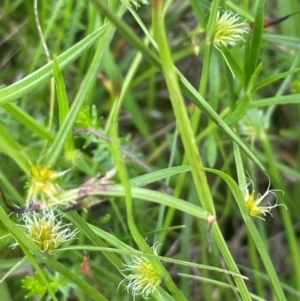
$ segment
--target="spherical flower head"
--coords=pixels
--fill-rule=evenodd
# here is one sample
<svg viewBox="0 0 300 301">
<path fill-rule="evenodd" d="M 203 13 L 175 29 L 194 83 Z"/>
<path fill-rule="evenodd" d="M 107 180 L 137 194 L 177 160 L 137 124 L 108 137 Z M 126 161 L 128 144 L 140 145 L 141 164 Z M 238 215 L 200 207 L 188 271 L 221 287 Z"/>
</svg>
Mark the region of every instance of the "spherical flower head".
<svg viewBox="0 0 300 301">
<path fill-rule="evenodd" d="M 265 217 L 268 212 L 271 216 L 271 211 L 272 209 L 281 205 L 286 206 L 282 204 L 278 204 L 278 201 L 277 196 L 275 192 L 279 191 L 283 192 L 280 190 L 274 190 L 270 189 L 270 180 L 268 187 L 266 191 L 263 195 L 259 194 L 258 193 L 255 197 L 255 191 L 253 188 L 251 195 L 249 193 L 248 186 L 253 185 L 251 178 L 249 178 L 247 183 L 247 187 L 246 187 L 241 191 L 245 193 L 244 194 L 245 199 L 247 208 L 248 208 L 250 215 L 257 217 L 258 217 L 264 220 L 260 215 L 264 215 Z M 276 201 L 274 205 L 269 204 L 269 206 L 260 206 L 260 205 L 263 201 L 269 194 L 273 194 L 275 196 L 276 200 Z"/>
<path fill-rule="evenodd" d="M 161 279 L 155 268 L 152 264 L 149 259 L 143 256 L 132 256 L 132 262 L 128 264 L 124 264 L 126 268 L 122 271 L 126 273 L 128 275 L 122 274 L 125 277 L 119 285 L 126 282 L 126 288 L 129 293 L 130 289 L 133 296 L 142 295 L 145 299 L 149 298 L 149 295 L 153 294 L 157 289 L 161 283 Z M 156 249 L 158 245 L 152 247 L 154 253 L 157 255 Z"/>
<path fill-rule="evenodd" d="M 249 33 L 250 29 L 249 25 L 244 21 L 240 21 L 241 17 L 233 12 L 228 10 L 222 12 L 219 10 L 217 14 L 217 18 L 215 26 L 215 30 L 214 39 L 213 43 L 215 47 L 219 49 L 220 46 L 223 45 L 226 47 L 231 46 L 235 46 L 238 41 L 243 40 L 243 35 Z"/>
<path fill-rule="evenodd" d="M 41 198 L 44 202 L 48 198 L 56 201 L 55 195 L 61 191 L 60 187 L 55 183 L 55 180 L 65 174 L 69 170 L 61 172 L 52 171 L 48 166 L 44 166 L 38 163 L 35 165 L 31 164 L 30 169 L 30 179 L 28 183 L 29 191 L 28 189 L 27 201 L 30 202 L 36 198 Z"/>
<path fill-rule="evenodd" d="M 78 232 L 78 230 L 71 231 L 70 228 L 71 224 L 64 224 L 61 219 L 62 214 L 55 215 L 54 210 L 50 208 L 47 208 L 40 213 L 34 212 L 36 211 L 23 213 L 23 220 L 25 223 L 26 234 L 34 241 L 43 252 L 48 252 L 56 249 L 64 242 L 73 239 Z"/>
</svg>

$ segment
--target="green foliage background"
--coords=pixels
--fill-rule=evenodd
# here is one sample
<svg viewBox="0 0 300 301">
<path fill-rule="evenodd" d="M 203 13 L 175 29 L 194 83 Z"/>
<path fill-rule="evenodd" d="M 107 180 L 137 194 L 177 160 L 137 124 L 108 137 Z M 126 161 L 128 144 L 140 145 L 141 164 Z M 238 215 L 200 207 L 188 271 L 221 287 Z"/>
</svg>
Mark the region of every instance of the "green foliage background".
<svg viewBox="0 0 300 301">
<path fill-rule="evenodd" d="M 3 203 L 0 209 L 0 265 L 1 277 L 7 276 L 0 284 L 1 300 L 24 300 L 25 293 L 33 301 L 39 293 L 46 300 L 133 300 L 131 294 L 121 285 L 123 264 L 130 262 L 132 255 L 140 256 L 139 250 L 149 259 L 163 280 L 162 285 L 149 300 L 300 300 L 299 203 L 300 160 L 299 125 L 300 116 L 299 39 L 300 15 L 296 14 L 281 23 L 264 28 L 264 21 L 296 12 L 299 8 L 298 0 L 174 1 L 156 1 L 138 8 L 116 0 L 77 0 L 39 1 L 37 9 L 40 26 L 49 52 L 48 58 L 37 25 L 33 1 L 3 0 L 0 10 L 0 185 L 9 203 L 22 207 L 26 205 L 26 183 L 30 174 L 30 164 L 40 163 L 56 171 L 70 170 L 56 182 L 63 189 L 57 197 L 66 207 L 75 202 L 63 219 L 81 230 L 76 239 L 67 243 L 54 253 L 41 252 L 23 231 L 21 214 L 12 213 Z M 222 48 L 223 56 L 212 44 L 218 9 L 236 11 L 253 28 L 236 47 Z M 277 201 L 285 206 L 276 207 L 264 220 L 249 215 L 241 189 L 246 185 L 246 177 L 251 177 L 255 191 L 263 195 L 268 187 L 277 191 Z M 90 255 L 91 276 L 84 275 L 80 266 L 84 261 L 84 250 Z M 263 205 L 274 204 L 276 199 L 270 195 L 264 199 Z M 154 256 L 150 246 L 159 243 L 158 256 Z M 114 168 L 117 172 L 104 181 L 106 174 Z M 249 280 L 238 277 L 239 272 Z M 19 246 L 10 248 L 17 241 Z"/>
</svg>

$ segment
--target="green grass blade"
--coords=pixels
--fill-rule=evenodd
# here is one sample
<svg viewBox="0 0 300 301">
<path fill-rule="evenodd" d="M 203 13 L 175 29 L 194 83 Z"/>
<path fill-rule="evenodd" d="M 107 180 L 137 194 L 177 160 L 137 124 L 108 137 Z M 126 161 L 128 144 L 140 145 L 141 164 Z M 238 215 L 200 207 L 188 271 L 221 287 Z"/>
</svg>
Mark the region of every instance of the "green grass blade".
<svg viewBox="0 0 300 301">
<path fill-rule="evenodd" d="M 273 290 L 276 295 L 278 300 L 286 301 L 286 298 L 284 294 L 276 272 L 270 258 L 264 242 L 255 225 L 252 218 L 249 213 L 248 209 L 247 209 L 245 200 L 239 187 L 233 179 L 222 171 L 211 169 L 205 169 L 209 172 L 216 174 L 222 178 L 226 182 L 232 193 L 238 205 L 245 223 L 255 243 L 269 277 L 270 282 L 272 286 Z"/>
<path fill-rule="evenodd" d="M 252 89 L 253 93 L 254 92 L 269 84 L 274 82 L 278 80 L 286 77 L 292 74 L 296 73 L 300 71 L 300 68 L 297 68 L 290 70 L 286 72 L 281 73 L 268 77 L 254 85 L 254 86 Z"/>
<path fill-rule="evenodd" d="M 54 72 L 54 76 L 56 88 L 58 104 L 59 114 L 59 124 L 62 125 L 69 111 L 69 103 L 67 94 L 64 80 L 56 57 L 55 57 L 53 61 Z M 64 146 L 66 152 L 67 151 L 71 151 L 75 148 L 73 139 L 73 135 L 74 134 L 70 133 L 69 134 L 66 138 Z"/>
<path fill-rule="evenodd" d="M 19 98 L 27 94 L 38 87 L 46 82 L 52 77 L 53 73 L 53 63 L 51 62 L 26 77 L 15 83 L 7 87 L 0 90 L 0 105 L 6 104 Z M 68 65 L 76 59 L 98 39 L 105 33 L 107 29 L 107 25 L 104 25 L 99 29 L 94 32 L 57 57 L 60 67 L 60 69 L 64 69 Z"/>
<path fill-rule="evenodd" d="M 294 48 L 297 50 L 299 50 L 299 38 L 297 37 L 293 37 L 282 35 L 276 34 L 272 34 L 264 33 L 263 35 L 263 39 L 272 43 L 275 45 L 279 45 L 278 44 L 286 47 L 290 49 L 290 48 Z"/>
<path fill-rule="evenodd" d="M 238 136 L 234 133 L 211 107 L 208 103 L 181 73 L 177 71 L 178 76 L 180 81 L 182 85 L 182 92 L 198 107 L 202 110 L 217 124 L 230 136 L 251 159 L 264 171 L 264 168 L 257 158 L 250 149 L 250 148 L 246 146 Z M 160 61 L 156 55 L 147 47 L 143 43 L 140 38 L 135 35 L 129 26 L 125 24 L 122 20 L 117 17 L 115 13 L 110 10 L 103 1 L 99 0 L 90 0 L 94 2 L 99 11 L 105 14 L 118 29 L 121 34 L 137 49 L 141 52 L 146 59 L 155 67 L 161 70 L 161 66 Z"/>
<path fill-rule="evenodd" d="M 131 187 L 132 197 L 138 199 L 145 201 L 149 201 L 171 207 L 176 209 L 190 214 L 201 219 L 208 220 L 209 212 L 196 205 L 187 202 L 181 199 L 174 197 L 170 195 L 158 192 L 153 190 L 137 187 Z M 124 188 L 120 185 L 103 185 L 97 186 L 98 185 L 85 188 L 79 188 L 63 191 L 58 197 L 62 202 L 66 202 L 72 199 L 77 199 L 84 196 L 92 196 L 96 195 L 103 196 L 124 196 Z M 87 205 L 91 205 L 95 203 L 101 203 L 101 200 L 97 200 L 92 203 L 87 203 Z"/>
<path fill-rule="evenodd" d="M 213 279 L 206 278 L 198 276 L 186 274 L 180 273 L 177 274 L 181 277 L 182 277 L 190 279 L 198 280 L 204 283 L 215 285 L 215 286 L 220 287 L 226 288 L 237 291 L 238 293 L 238 289 L 237 288 L 227 284 L 222 281 L 218 281 Z M 252 294 L 250 294 L 252 300 L 263 301 L 267 301 L 267 300 L 256 295 Z"/>
<path fill-rule="evenodd" d="M 162 180 L 163 179 L 168 178 L 174 175 L 181 173 L 187 172 L 191 170 L 190 166 L 186 165 L 182 165 L 180 166 L 172 167 L 164 169 L 160 169 L 160 170 L 145 174 L 141 176 L 139 176 L 135 178 L 130 179 L 131 184 L 134 186 L 144 186 L 151 183 Z"/>
<path fill-rule="evenodd" d="M 275 105 L 297 104 L 299 104 L 300 102 L 300 94 L 295 94 L 293 95 L 289 95 L 273 97 L 263 99 L 259 99 L 254 101 L 251 101 L 249 105 L 250 108 L 257 108 Z"/>
<path fill-rule="evenodd" d="M 248 110 L 250 101 L 248 96 L 244 96 L 237 105 L 235 110 L 224 118 L 224 121 L 228 124 L 234 124 L 244 117 Z"/>
<path fill-rule="evenodd" d="M 105 34 L 100 38 L 93 60 L 92 60 L 88 71 L 76 96 L 72 105 L 59 130 L 53 143 L 49 149 L 44 159 L 44 163 L 50 166 L 54 164 L 61 154 L 64 145 L 66 140 L 70 134 L 75 124 L 77 117 L 85 102 L 87 96 L 91 87 L 96 79 L 103 55 L 110 40 L 112 32 L 112 25 L 110 24 L 108 28 L 106 28 Z"/>
<path fill-rule="evenodd" d="M 156 0 L 153 5 L 153 24 L 154 36 L 156 39 L 159 49 L 163 69 L 163 73 L 165 78 L 173 109 L 179 128 L 185 151 L 186 156 L 190 164 L 193 178 L 197 193 L 203 208 L 209 211 L 213 215 L 215 214 L 215 210 L 209 187 L 207 181 L 201 157 L 200 157 L 196 141 L 186 109 L 186 108 L 175 69 L 173 63 L 165 29 L 164 21 L 162 15 L 162 1 Z M 227 264 L 233 272 L 238 272 L 237 267 L 229 251 L 218 226 L 217 223 L 213 223 L 212 226 L 213 235 L 224 258 Z M 243 300 L 251 300 L 245 284 L 243 280 L 235 278 L 236 283 L 240 290 Z"/>
<path fill-rule="evenodd" d="M 84 235 L 91 241 L 94 246 L 107 247 L 106 243 L 93 232 L 95 231 L 91 231 L 90 226 L 79 216 L 77 212 L 70 212 L 65 216 L 71 220 L 73 224 L 77 226 Z M 116 256 L 115 255 L 108 252 L 103 252 L 103 254 L 111 263 L 117 270 L 121 270 L 122 269 L 122 265 L 120 259 Z"/>
<path fill-rule="evenodd" d="M 265 169 L 257 157 L 250 149 L 232 130 L 225 122 L 211 107 L 208 103 L 195 89 L 184 77 L 179 74 L 180 79 L 183 84 L 182 86 L 182 90 L 185 94 L 187 96 L 195 103 L 197 103 L 197 106 L 201 109 L 219 126 L 231 137 L 233 141 L 235 141 L 246 154 L 263 170 Z"/>
<path fill-rule="evenodd" d="M 245 76 L 241 67 L 240 66 L 240 65 L 236 60 L 232 54 L 228 49 L 228 48 L 224 46 L 221 43 L 221 52 L 222 54 L 225 58 L 227 63 L 229 64 L 230 68 L 233 72 L 239 79 L 242 84 L 244 84 L 245 80 Z"/>
<path fill-rule="evenodd" d="M 30 129 L 38 135 L 43 139 L 45 139 L 48 141 L 53 141 L 54 139 L 54 134 L 50 132 L 49 131 L 45 126 L 41 124 L 35 119 L 30 115 L 27 113 L 14 103 L 7 103 L 3 105 L 3 108 L 13 116 L 21 123 Z"/>
<path fill-rule="evenodd" d="M 30 173 L 29 172 L 29 160 L 23 152 L 23 149 L 8 132 L 4 126 L 0 124 L 0 152 L 2 152 L 11 157 L 19 166 L 24 172 L 26 174 Z"/>
<path fill-rule="evenodd" d="M 263 32 L 265 0 L 260 0 L 258 3 L 256 13 L 253 29 L 252 33 L 248 38 L 247 44 L 246 47 L 244 63 L 244 70 L 246 81 L 246 85 L 247 85 L 253 73 L 256 68 L 260 52 L 262 37 Z"/>
</svg>

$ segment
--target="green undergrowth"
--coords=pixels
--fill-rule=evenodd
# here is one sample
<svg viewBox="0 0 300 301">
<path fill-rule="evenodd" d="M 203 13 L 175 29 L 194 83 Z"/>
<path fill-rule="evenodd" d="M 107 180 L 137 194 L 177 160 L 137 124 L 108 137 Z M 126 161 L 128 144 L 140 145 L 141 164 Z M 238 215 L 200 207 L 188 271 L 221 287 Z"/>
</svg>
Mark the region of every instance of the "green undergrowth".
<svg viewBox="0 0 300 301">
<path fill-rule="evenodd" d="M 3 300 L 76 300 L 189 300 L 259 300 L 300 301 L 300 269 L 299 212 L 298 208 L 300 172 L 299 122 L 300 116 L 300 70 L 299 35 L 300 17 L 297 0 L 184 1 L 154 0 L 147 5 L 143 0 L 40 1 L 4 0 L 0 10 L 0 163 L 0 279 L 0 295 Z"/>
</svg>

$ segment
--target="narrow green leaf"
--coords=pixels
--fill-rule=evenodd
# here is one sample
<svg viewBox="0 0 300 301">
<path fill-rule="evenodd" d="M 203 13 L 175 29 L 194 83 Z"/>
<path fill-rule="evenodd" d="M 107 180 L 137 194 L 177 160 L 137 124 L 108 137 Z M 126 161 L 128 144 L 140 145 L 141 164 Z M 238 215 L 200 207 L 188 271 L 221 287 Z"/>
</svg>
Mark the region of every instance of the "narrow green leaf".
<svg viewBox="0 0 300 301">
<path fill-rule="evenodd" d="M 202 5 L 201 5 L 200 1 L 196 0 L 189 0 L 190 6 L 192 7 L 193 11 L 195 14 L 199 23 L 202 22 L 206 15 L 204 14 Z"/>
<path fill-rule="evenodd" d="M 233 124 L 237 122 L 245 116 L 249 107 L 250 102 L 249 97 L 245 96 L 244 96 L 238 104 L 235 110 L 227 116 L 224 119 L 224 120 L 228 125 Z"/>
<path fill-rule="evenodd" d="M 14 103 L 7 103 L 3 105 L 3 108 L 13 116 L 21 123 L 32 130 L 34 132 L 42 138 L 47 140 L 49 141 L 53 141 L 54 139 L 54 134 L 50 132 L 49 131 L 43 124 L 41 124 L 35 119 L 30 115 L 23 110 Z"/>
<path fill-rule="evenodd" d="M 27 94 L 36 88 L 40 86 L 46 82 L 52 77 L 53 73 L 53 62 L 50 62 L 36 71 L 32 73 L 26 77 L 15 83 L 11 85 L 0 90 L 0 105 L 6 104 L 19 98 Z M 107 25 L 104 25 L 99 29 L 94 32 L 57 57 L 57 59 L 61 69 L 63 69 L 77 58 L 96 41 L 100 37 L 105 33 L 107 29 Z"/>
<path fill-rule="evenodd" d="M 5 127 L 1 124 L 0 125 L 0 152 L 2 152 L 11 157 L 27 175 L 29 172 L 29 160 L 25 155 L 23 152 L 23 149 L 8 132 Z"/>
<path fill-rule="evenodd" d="M 163 169 L 149 173 L 143 175 L 132 179 L 130 181 L 133 186 L 144 186 L 151 183 L 162 180 L 163 179 L 168 178 L 174 175 L 181 173 L 187 172 L 191 169 L 189 165 L 181 165 L 183 166 L 179 166 Z"/>
<path fill-rule="evenodd" d="M 233 1 L 226 0 L 225 5 L 233 11 L 237 12 L 238 14 L 246 19 L 250 22 L 254 22 L 254 18 L 252 16 L 249 12 L 245 11 L 245 8 L 248 7 L 249 4 L 245 5 L 245 3 L 242 7 L 242 5 L 238 5 L 232 2 Z"/>
<path fill-rule="evenodd" d="M 226 124 L 212 108 L 209 104 L 180 72 L 177 68 L 176 70 L 181 83 L 183 92 L 196 106 L 202 110 L 217 124 L 230 136 L 251 159 L 264 171 L 264 168 L 252 151 L 242 141 Z M 161 64 L 159 59 L 150 48 L 145 45 L 138 36 L 136 36 L 130 27 L 117 16 L 114 12 L 109 9 L 103 1 L 99 0 L 91 0 L 96 6 L 99 10 L 99 12 L 104 13 L 118 29 L 121 34 L 137 49 L 141 52 L 148 61 L 155 67 L 161 70 Z"/>
<path fill-rule="evenodd" d="M 171 207 L 176 209 L 187 213 L 202 219 L 207 220 L 209 212 L 200 207 L 193 204 L 167 194 L 152 190 L 138 187 L 131 187 L 132 197 L 133 198 L 156 203 Z M 97 196 L 119 196 L 124 197 L 124 187 L 120 185 L 101 185 L 97 186 L 93 185 L 88 187 L 72 189 L 61 192 L 58 197 L 61 202 L 67 202 L 71 199 L 78 199 L 79 197 L 99 195 Z M 93 203 L 89 203 L 86 205 L 91 205 L 102 202 L 102 200 L 93 200 Z"/>
<path fill-rule="evenodd" d="M 107 28 L 105 25 L 105 34 L 101 36 L 94 56 L 86 75 L 70 109 L 67 114 L 53 143 L 49 149 L 44 159 L 44 164 L 51 166 L 56 162 L 60 155 L 66 140 L 70 134 L 76 122 L 77 117 L 84 104 L 89 91 L 95 80 L 97 76 L 102 59 L 103 55 L 110 40 L 113 30 L 111 23 Z"/>
<path fill-rule="evenodd" d="M 252 269 L 245 266 L 240 266 L 240 269 L 250 275 L 252 274 L 257 276 L 263 280 L 269 282 L 269 278 L 268 277 L 265 273 L 255 270 Z M 291 286 L 291 284 L 288 285 L 282 282 L 281 281 L 281 285 L 284 290 L 294 296 L 300 300 L 300 291 Z"/>
<path fill-rule="evenodd" d="M 55 57 L 53 61 L 54 72 L 54 76 L 56 88 L 58 102 L 59 116 L 59 124 L 62 125 L 68 112 L 69 112 L 69 103 L 64 80 L 58 62 L 57 58 Z M 74 134 L 70 133 L 69 134 L 66 138 L 64 146 L 66 152 L 67 151 L 74 150 L 74 146 L 73 135 Z"/>
<path fill-rule="evenodd" d="M 265 0 L 260 0 L 258 3 L 255 18 L 253 29 L 252 33 L 248 38 L 245 50 L 244 69 L 246 80 L 245 84 L 247 85 L 249 81 L 251 76 L 256 68 L 257 63 L 260 52 L 262 37 L 263 32 Z"/>
<path fill-rule="evenodd" d="M 287 36 L 279 34 L 270 34 L 264 33 L 263 36 L 264 40 L 265 40 L 277 45 L 281 45 L 285 46 L 290 49 L 290 48 L 294 48 L 297 50 L 299 50 L 299 38 L 297 37 Z"/>
<path fill-rule="evenodd" d="M 246 90 L 249 95 L 252 93 L 253 87 L 262 69 L 262 63 L 258 64 L 250 78 L 249 82 L 248 83 L 247 90 Z"/>
<path fill-rule="evenodd" d="M 274 97 L 256 100 L 250 102 L 249 107 L 253 108 L 256 107 L 256 108 L 268 106 L 286 104 L 296 104 L 300 103 L 300 94 L 293 94 L 295 95 L 290 95 Z"/>
<path fill-rule="evenodd" d="M 228 48 L 221 44 L 221 47 L 220 52 L 221 52 L 233 73 L 238 77 L 242 84 L 244 84 L 245 80 L 245 77 L 243 71 L 240 66 L 240 65 L 236 60 L 229 50 Z"/>
<path fill-rule="evenodd" d="M 192 262 L 161 256 L 154 254 L 141 253 L 141 252 L 134 249 L 123 243 L 119 240 L 118 242 L 114 241 L 115 244 L 122 246 L 122 247 L 118 249 L 109 247 L 96 247 L 87 245 L 83 245 L 63 248 L 57 251 L 64 251 L 76 249 L 77 250 L 83 250 L 103 252 L 108 252 L 126 255 L 131 256 L 142 256 L 150 259 L 155 258 L 159 259 L 162 261 L 186 266 L 218 272 L 234 276 L 246 279 L 249 279 L 245 276 L 243 276 L 239 273 L 236 273 L 220 268 L 208 265 L 200 264 Z M 94 231 L 103 237 L 107 237 L 104 232 L 100 234 L 96 227 L 94 227 Z"/>
<path fill-rule="evenodd" d="M 2 190 L 8 191 L 9 194 L 14 201 L 14 203 L 17 203 L 21 205 L 22 207 L 24 204 L 24 197 L 22 196 L 18 190 L 18 188 L 14 186 L 7 177 L 5 173 L 0 170 L 0 180 L 1 184 L 0 187 L 5 189 Z"/>
<path fill-rule="evenodd" d="M 289 75 L 296 73 L 300 71 L 300 68 L 296 68 L 291 70 L 290 70 L 286 72 L 281 73 L 274 75 L 271 76 L 257 83 L 252 89 L 253 92 L 258 90 L 267 85 L 278 80 L 286 77 Z"/>
<path fill-rule="evenodd" d="M 214 167 L 217 157 L 218 151 L 217 142 L 216 138 L 215 133 L 210 133 L 207 138 L 208 139 L 207 142 L 207 160 L 209 167 Z"/>
<path fill-rule="evenodd" d="M 269 277 L 270 282 L 277 297 L 277 300 L 286 301 L 286 298 L 282 290 L 277 274 L 271 261 L 267 250 L 265 244 L 256 227 L 253 221 L 253 219 L 250 215 L 248 210 L 243 196 L 241 190 L 235 181 L 229 176 L 225 173 L 221 171 L 213 169 L 206 169 L 206 171 L 213 173 L 221 177 L 226 183 L 230 189 L 238 205 L 241 212 L 242 217 L 256 245 L 256 247 L 260 255 L 260 257 L 263 262 Z"/>
<path fill-rule="evenodd" d="M 228 134 L 253 161 L 264 171 L 264 167 L 256 156 L 250 149 L 232 130 L 220 117 L 211 107 L 205 99 L 200 95 L 183 75 L 179 73 L 180 78 L 182 83 L 183 83 L 182 87 L 182 91 L 192 100 L 194 100 L 194 103 L 202 110 L 218 125 Z"/>
<path fill-rule="evenodd" d="M 203 284 L 204 286 L 206 283 L 217 287 L 221 287 L 230 289 L 235 291 L 238 292 L 238 288 L 235 287 L 226 283 L 223 282 L 225 281 L 219 281 L 209 278 L 202 277 L 188 274 L 178 273 L 178 276 L 183 277 L 190 279 L 201 281 Z M 261 301 L 267 301 L 267 300 L 256 295 L 252 294 L 250 294 L 252 300 Z"/>
<path fill-rule="evenodd" d="M 107 247 L 106 243 L 92 231 L 91 230 L 89 225 L 81 218 L 77 212 L 69 212 L 65 215 L 72 221 L 73 224 L 77 226 L 84 235 L 91 241 L 94 246 Z M 122 265 L 120 259 L 116 256 L 115 255 L 108 252 L 103 252 L 103 254 L 111 263 L 116 269 L 120 270 L 122 269 Z"/>
<path fill-rule="evenodd" d="M 22 263 L 25 263 L 27 259 L 26 257 L 23 257 L 21 260 L 16 263 L 13 267 L 8 270 L 10 271 L 7 271 L 5 275 L 0 279 L 0 283 L 1 283 L 12 273 L 18 268 L 24 264 Z"/>
</svg>

